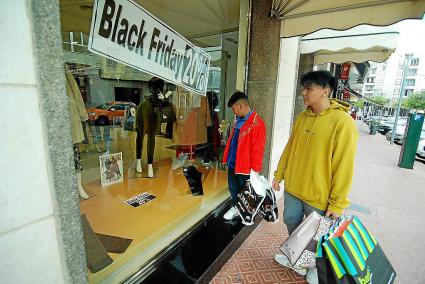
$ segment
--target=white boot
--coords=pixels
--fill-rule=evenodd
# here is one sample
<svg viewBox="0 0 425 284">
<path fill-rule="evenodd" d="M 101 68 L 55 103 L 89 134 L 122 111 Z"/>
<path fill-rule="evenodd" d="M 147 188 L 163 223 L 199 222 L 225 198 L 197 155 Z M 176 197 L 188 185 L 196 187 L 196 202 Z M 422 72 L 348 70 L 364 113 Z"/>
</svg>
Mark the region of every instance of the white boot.
<svg viewBox="0 0 425 284">
<path fill-rule="evenodd" d="M 139 173 L 142 173 L 141 159 L 137 159 L 136 167 L 136 171 Z"/>
<path fill-rule="evenodd" d="M 77 182 L 79 197 L 82 199 L 88 199 L 90 196 L 87 194 L 82 186 L 81 181 L 81 172 L 78 172 L 76 173 L 77 177 Z"/>
<path fill-rule="evenodd" d="M 154 177 L 153 166 L 152 164 L 148 164 L 148 177 L 150 177 L 150 178 Z"/>
</svg>

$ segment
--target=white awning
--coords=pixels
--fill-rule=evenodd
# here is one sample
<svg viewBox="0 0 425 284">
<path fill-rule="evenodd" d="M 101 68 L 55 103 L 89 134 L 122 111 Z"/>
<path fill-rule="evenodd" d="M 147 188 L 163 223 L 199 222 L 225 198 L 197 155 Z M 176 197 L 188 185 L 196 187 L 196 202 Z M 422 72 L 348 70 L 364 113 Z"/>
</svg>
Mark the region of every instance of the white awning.
<svg viewBox="0 0 425 284">
<path fill-rule="evenodd" d="M 271 16 L 281 20 L 281 37 L 287 37 L 298 36 L 308 34 L 324 28 L 340 30 L 345 30 L 360 24 L 367 24 L 380 26 L 384 26 L 392 24 L 404 19 L 421 19 L 425 11 L 425 0 L 274 0 L 271 12 Z"/>
<path fill-rule="evenodd" d="M 184 36 L 190 39 L 232 31 L 237 31 L 239 26 L 239 20 L 240 0 L 214 0 L 202 1 L 194 0 L 188 1 L 166 0 L 133 0 L 165 23 Z M 67 32 L 82 32 L 88 35 L 93 11 L 93 0 L 60 0 L 60 11 L 61 15 L 62 31 Z"/>
<path fill-rule="evenodd" d="M 358 63 L 368 61 L 382 62 L 388 59 L 397 47 L 398 31 L 395 25 L 384 27 L 378 27 L 366 25 L 361 25 L 345 31 L 337 31 L 328 29 L 324 29 L 302 37 L 300 54 L 314 54 L 314 64 L 322 64 L 327 62 L 340 63 L 349 61 Z"/>
</svg>

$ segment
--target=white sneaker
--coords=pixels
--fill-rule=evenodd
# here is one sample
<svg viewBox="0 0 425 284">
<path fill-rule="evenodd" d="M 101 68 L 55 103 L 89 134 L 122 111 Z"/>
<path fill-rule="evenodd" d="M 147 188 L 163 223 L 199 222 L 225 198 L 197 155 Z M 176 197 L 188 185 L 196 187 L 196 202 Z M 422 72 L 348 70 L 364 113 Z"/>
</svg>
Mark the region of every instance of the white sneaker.
<svg viewBox="0 0 425 284">
<path fill-rule="evenodd" d="M 310 284 L 317 284 L 319 283 L 318 278 L 318 272 L 316 267 L 308 269 L 308 271 L 306 277 L 306 282 Z"/>
<path fill-rule="evenodd" d="M 223 217 L 224 219 L 229 221 L 236 217 L 237 215 L 238 217 L 238 213 L 236 208 L 235 207 L 231 207 L 224 215 Z"/>
<path fill-rule="evenodd" d="M 305 276 L 307 273 L 307 269 L 301 268 L 297 268 L 293 267 L 288 258 L 284 255 L 280 254 L 276 254 L 274 257 L 275 261 L 279 263 L 279 264 L 283 266 L 291 269 L 297 273 L 303 276 Z"/>
</svg>

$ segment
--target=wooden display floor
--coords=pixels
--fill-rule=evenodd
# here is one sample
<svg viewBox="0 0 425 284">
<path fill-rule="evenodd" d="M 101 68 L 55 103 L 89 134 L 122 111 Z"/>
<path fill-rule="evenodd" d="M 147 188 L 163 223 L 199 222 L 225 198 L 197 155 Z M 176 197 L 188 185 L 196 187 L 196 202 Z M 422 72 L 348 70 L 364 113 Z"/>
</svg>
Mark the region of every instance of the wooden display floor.
<svg viewBox="0 0 425 284">
<path fill-rule="evenodd" d="M 229 197 L 227 186 L 227 174 L 216 165 L 209 169 L 201 166 L 197 169 L 203 172 L 203 182 L 204 196 L 191 196 L 188 184 L 181 168 L 175 170 L 171 170 L 171 159 L 167 158 L 154 163 L 155 178 L 139 178 L 135 172 L 125 173 L 123 182 L 102 188 L 99 180 L 85 184 L 84 188 L 89 194 L 94 196 L 81 202 L 81 213 L 86 215 L 94 231 L 98 233 L 133 239 L 132 243 L 124 254 L 109 254 L 114 261 L 111 265 L 96 273 L 89 273 L 89 282 L 94 283 L 102 282 L 107 283 L 117 283 L 125 279 L 145 265 L 157 254 L 180 236 L 186 232 L 195 224 L 222 203 Z M 126 200 L 145 192 L 153 194 L 156 198 L 138 207 L 133 207 L 125 203 Z"/>
</svg>

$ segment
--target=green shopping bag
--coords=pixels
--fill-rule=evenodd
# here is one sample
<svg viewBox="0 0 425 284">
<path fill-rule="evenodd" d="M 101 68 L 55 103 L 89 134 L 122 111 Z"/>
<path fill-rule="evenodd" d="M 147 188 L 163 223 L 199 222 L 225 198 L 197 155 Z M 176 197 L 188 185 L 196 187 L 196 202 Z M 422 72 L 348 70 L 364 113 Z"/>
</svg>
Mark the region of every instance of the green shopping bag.
<svg viewBox="0 0 425 284">
<path fill-rule="evenodd" d="M 334 232 L 334 229 L 318 243 L 316 264 L 318 271 L 319 283 L 355 283 L 364 284 L 371 283 L 375 284 L 380 283 L 393 283 L 396 275 L 395 271 L 374 237 L 363 225 L 355 215 L 349 224 L 339 236 L 335 237 L 331 237 Z"/>
</svg>

